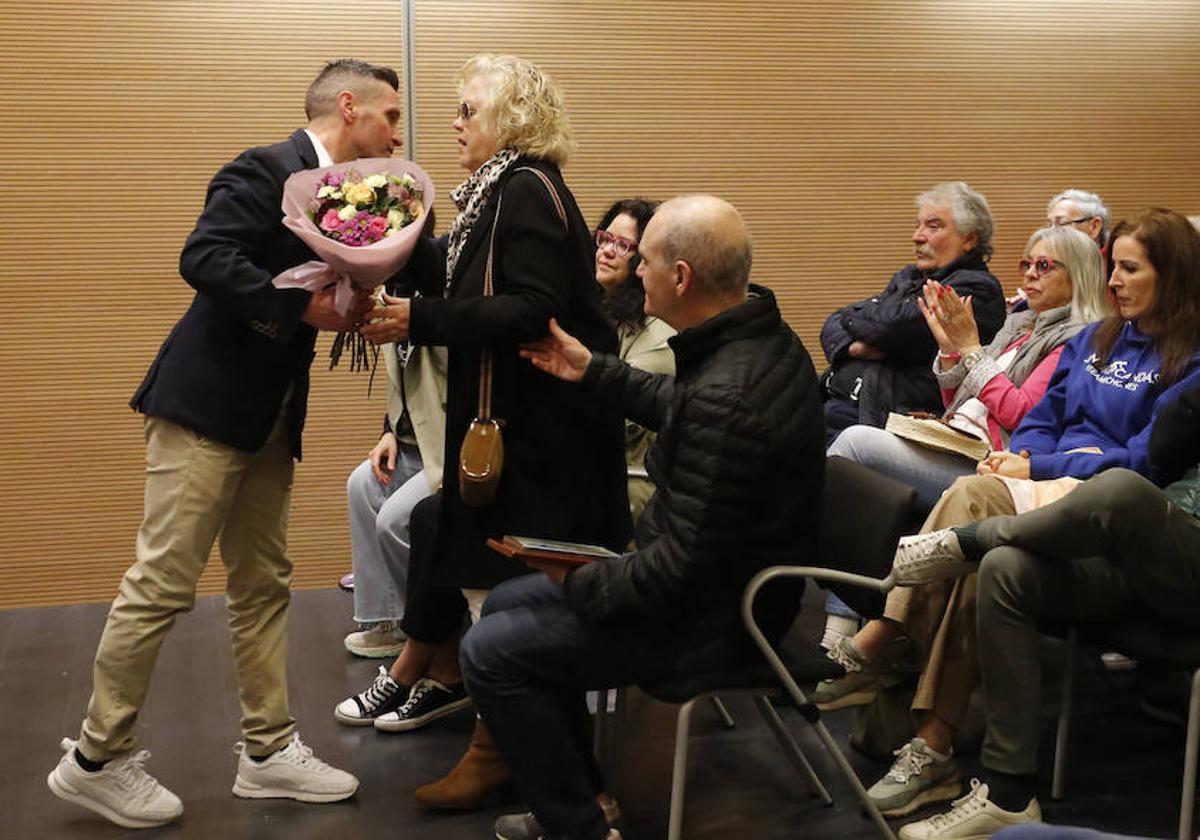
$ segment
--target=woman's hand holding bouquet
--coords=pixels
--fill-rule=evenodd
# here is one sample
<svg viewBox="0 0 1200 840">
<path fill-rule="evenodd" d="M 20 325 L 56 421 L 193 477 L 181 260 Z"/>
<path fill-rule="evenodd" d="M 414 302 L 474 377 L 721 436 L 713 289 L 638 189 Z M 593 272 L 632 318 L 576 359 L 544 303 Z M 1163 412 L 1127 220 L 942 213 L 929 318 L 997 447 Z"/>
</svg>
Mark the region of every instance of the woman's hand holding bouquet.
<svg viewBox="0 0 1200 840">
<path fill-rule="evenodd" d="M 344 317 L 356 310 L 361 316 L 366 308 L 362 299 L 406 264 L 424 228 L 427 209 L 434 201 L 434 188 L 428 175 L 413 162 L 390 158 L 372 158 L 294 173 L 285 184 L 282 205 L 283 223 L 321 258 L 292 268 L 275 277 L 272 283 L 279 288 L 303 288 L 318 294 L 333 288 L 335 313 Z M 331 351 L 331 367 L 336 365 L 348 335 L 355 339 L 352 369 L 368 365 L 366 343 L 355 333 L 340 332 Z"/>
</svg>

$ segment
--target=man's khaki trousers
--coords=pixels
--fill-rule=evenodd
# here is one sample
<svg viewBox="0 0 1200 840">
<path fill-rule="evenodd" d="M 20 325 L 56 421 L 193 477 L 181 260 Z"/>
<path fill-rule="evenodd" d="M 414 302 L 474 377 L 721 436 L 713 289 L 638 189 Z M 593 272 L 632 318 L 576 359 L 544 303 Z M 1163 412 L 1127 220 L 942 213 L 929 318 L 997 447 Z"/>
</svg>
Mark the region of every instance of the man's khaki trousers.
<svg viewBox="0 0 1200 840">
<path fill-rule="evenodd" d="M 267 756 L 288 742 L 295 727 L 288 705 L 286 677 L 286 624 L 291 566 L 286 554 L 286 528 L 294 469 L 282 415 L 259 452 L 249 453 L 206 439 L 172 422 L 152 417 L 145 419 L 147 450 L 144 518 L 137 536 L 136 560 L 123 577 L 100 640 L 95 660 L 93 690 L 78 748 L 89 760 L 104 761 L 134 749 L 134 723 L 145 697 L 161 645 L 178 614 L 194 607 L 196 584 L 218 536 L 227 575 L 226 597 L 247 753 L 254 756 Z"/>
</svg>

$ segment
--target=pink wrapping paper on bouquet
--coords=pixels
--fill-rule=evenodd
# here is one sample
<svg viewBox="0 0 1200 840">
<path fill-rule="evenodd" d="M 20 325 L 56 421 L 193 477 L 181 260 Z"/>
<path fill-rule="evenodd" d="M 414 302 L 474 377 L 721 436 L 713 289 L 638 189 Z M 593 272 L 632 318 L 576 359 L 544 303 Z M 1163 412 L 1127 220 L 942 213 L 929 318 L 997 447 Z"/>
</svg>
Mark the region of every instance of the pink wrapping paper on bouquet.
<svg viewBox="0 0 1200 840">
<path fill-rule="evenodd" d="M 295 172 L 285 183 L 281 207 L 284 214 L 283 224 L 305 242 L 322 260 L 303 263 L 273 277 L 273 285 L 279 288 L 300 288 L 316 292 L 336 282 L 335 304 L 338 312 L 343 315 L 350 308 L 355 287 L 371 291 L 406 264 L 425 226 L 425 217 L 435 198 L 434 187 L 428 174 L 413 162 L 399 158 L 364 158 L 327 167 Z M 350 172 L 358 173 L 364 186 L 371 176 L 411 176 L 417 187 L 409 197 L 419 199 L 420 212 L 410 221 L 389 234 L 384 226 L 389 219 L 364 209 L 338 218 L 335 210 L 328 209 L 331 204 L 347 205 L 354 196 L 350 195 L 336 201 L 319 197 L 318 192 L 332 180 L 339 195 Z M 402 194 L 403 187 L 385 184 L 381 189 Z M 379 207 L 378 199 L 365 201 L 368 206 Z M 312 218 L 320 210 L 320 218 Z"/>
</svg>

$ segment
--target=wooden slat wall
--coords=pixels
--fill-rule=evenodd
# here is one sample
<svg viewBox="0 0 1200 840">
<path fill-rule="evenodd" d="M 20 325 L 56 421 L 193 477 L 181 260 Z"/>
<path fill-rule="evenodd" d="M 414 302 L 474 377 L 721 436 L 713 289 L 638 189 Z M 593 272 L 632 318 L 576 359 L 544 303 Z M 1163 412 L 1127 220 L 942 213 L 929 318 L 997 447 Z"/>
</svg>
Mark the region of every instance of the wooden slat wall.
<svg viewBox="0 0 1200 840">
<path fill-rule="evenodd" d="M 178 253 L 202 205 L 208 178 L 246 146 L 276 142 L 304 124 L 303 97 L 308 84 L 327 58 L 353 56 L 401 67 L 401 9 L 395 0 L 272 0 L 69 2 L 3 3 L 0 27 L 0 109 L 7 115 L 0 123 L 0 259 L 5 297 L 0 316 L 0 607 L 111 599 L 124 568 L 131 562 L 142 503 L 144 452 L 141 419 L 126 407 L 164 336 L 191 300 L 191 289 L 178 277 Z M 368 401 L 365 378 L 341 369 L 331 372 L 316 363 L 304 461 L 297 469 L 290 534 L 298 586 L 329 586 L 349 565 L 344 484 L 347 474 L 377 438 L 383 410 L 383 387 Z M 203 593 L 222 590 L 223 572 L 217 551 L 200 584 Z M 318 344 L 319 357 L 329 346 L 325 337 Z"/>
<path fill-rule="evenodd" d="M 1200 4 L 1187 0 L 1135 4 L 1094 0 L 763 2 L 726 3 L 618 0 L 415 0 L 418 157 L 437 182 L 443 229 L 453 216 L 448 190 L 462 179 L 449 126 L 457 101 L 451 77 L 465 57 L 482 50 L 517 52 L 551 70 L 565 89 L 580 145 L 566 177 L 591 221 L 616 197 L 712 190 L 743 209 L 756 240 L 755 280 L 775 288 L 789 320 L 815 353 L 817 329 L 830 310 L 878 289 L 909 257 L 914 195 L 939 180 L 965 178 L 990 198 L 998 227 L 995 269 L 1010 291 L 1018 281 L 1013 266 L 1049 195 L 1071 185 L 1098 190 L 1119 216 L 1151 203 L 1200 212 Z M 107 599 L 131 557 L 142 488 L 140 423 L 124 406 L 164 334 L 190 298 L 175 263 L 212 171 L 246 145 L 273 141 L 303 122 L 300 96 L 324 58 L 354 55 L 401 66 L 400 2 L 100 2 L 0 3 L 0 100 L 7 118 L 0 126 L 0 262 L 6 295 L 0 314 L 0 606 Z M 349 565 L 342 483 L 375 436 L 383 391 L 367 401 L 363 379 L 318 367 L 291 519 L 297 585 L 326 586 Z M 204 592 L 221 586 L 215 568 L 204 579 Z"/>
</svg>

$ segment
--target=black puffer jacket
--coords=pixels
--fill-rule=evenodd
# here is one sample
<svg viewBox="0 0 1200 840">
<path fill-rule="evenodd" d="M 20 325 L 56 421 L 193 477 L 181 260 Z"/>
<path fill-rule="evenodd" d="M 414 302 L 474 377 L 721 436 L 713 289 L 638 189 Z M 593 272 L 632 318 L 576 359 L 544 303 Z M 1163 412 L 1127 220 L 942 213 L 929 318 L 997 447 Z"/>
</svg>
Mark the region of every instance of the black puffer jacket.
<svg viewBox="0 0 1200 840">
<path fill-rule="evenodd" d="M 676 356 L 676 378 L 637 371 L 612 356 L 595 355 L 584 382 L 623 410 L 627 417 L 659 434 L 645 462 L 657 490 L 638 523 L 636 552 L 574 570 L 566 580 L 568 601 L 575 610 L 593 622 L 650 617 L 679 626 L 696 644 L 740 627 L 739 604 L 744 586 L 755 573 L 771 564 L 803 562 L 815 548 L 824 470 L 823 425 L 818 384 L 810 356 L 798 338 L 782 320 L 771 291 L 751 285 L 749 300 L 669 339 Z M 759 598 L 757 613 L 768 636 L 781 636 L 797 614 L 802 587 L 773 584 Z"/>
<path fill-rule="evenodd" d="M 858 402 L 859 423 L 883 427 L 889 411 L 903 412 L 917 410 L 940 412 L 944 406 L 930 365 L 938 347 L 916 302 L 928 277 L 954 289 L 960 297 L 970 295 L 981 342 L 986 346 L 1005 320 L 1006 310 L 1002 287 L 983 260 L 974 251 L 947 266 L 925 273 L 912 263 L 895 274 L 883 293 L 836 310 L 827 320 L 819 337 L 830 367 L 824 382 L 828 397 Z M 884 361 L 870 361 L 849 357 L 847 348 L 858 339 L 887 354 Z"/>
</svg>

